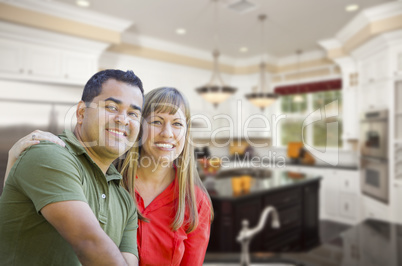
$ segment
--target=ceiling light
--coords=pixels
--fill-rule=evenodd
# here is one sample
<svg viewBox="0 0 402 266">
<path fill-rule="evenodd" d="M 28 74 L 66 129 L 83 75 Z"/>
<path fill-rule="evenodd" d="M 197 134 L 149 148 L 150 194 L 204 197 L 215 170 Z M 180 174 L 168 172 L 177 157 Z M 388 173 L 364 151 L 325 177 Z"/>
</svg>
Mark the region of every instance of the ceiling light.
<svg viewBox="0 0 402 266">
<path fill-rule="evenodd" d="M 253 88 L 252 93 L 246 94 L 245 97 L 254 105 L 258 107 L 263 111 L 267 107 L 275 102 L 278 97 L 278 95 L 274 93 L 269 91 L 268 87 L 269 87 L 266 81 L 266 64 L 264 61 L 264 51 L 265 51 L 264 47 L 266 47 L 264 43 L 264 22 L 267 16 L 263 14 L 257 17 L 261 22 L 261 49 L 262 61 L 260 65 L 260 79 L 258 85 Z"/>
<path fill-rule="evenodd" d="M 78 6 L 83 7 L 88 7 L 90 6 L 90 2 L 86 0 L 77 0 L 76 3 Z"/>
<path fill-rule="evenodd" d="M 359 6 L 355 4 L 353 4 L 346 6 L 345 9 L 347 12 L 352 12 L 358 10 Z"/>
<path fill-rule="evenodd" d="M 207 101 L 211 103 L 216 107 L 237 91 L 237 89 L 233 87 L 224 84 L 223 80 L 220 75 L 218 59 L 220 52 L 215 47 L 213 52 L 214 63 L 212 75 L 211 80 L 207 84 L 196 89 L 197 92 Z M 218 41 L 218 37 L 217 26 L 218 25 L 214 25 L 215 31 L 215 46 L 217 48 Z M 218 19 L 217 18 L 217 1 L 219 0 L 215 0 L 215 24 L 217 24 Z"/>
<path fill-rule="evenodd" d="M 176 34 L 181 35 L 185 35 L 186 33 L 186 29 L 182 28 L 177 28 L 176 30 Z"/>
<path fill-rule="evenodd" d="M 248 52 L 248 48 L 246 47 L 242 47 L 238 50 L 243 53 Z"/>
</svg>

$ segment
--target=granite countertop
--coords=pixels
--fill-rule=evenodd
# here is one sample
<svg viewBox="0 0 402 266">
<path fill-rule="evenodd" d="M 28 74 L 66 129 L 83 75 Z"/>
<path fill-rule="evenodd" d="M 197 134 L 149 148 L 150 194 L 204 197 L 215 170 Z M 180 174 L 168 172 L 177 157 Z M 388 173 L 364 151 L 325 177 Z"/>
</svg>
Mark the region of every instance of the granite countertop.
<svg viewBox="0 0 402 266">
<path fill-rule="evenodd" d="M 357 164 L 348 164 L 342 163 L 337 165 L 333 165 L 326 163 L 317 163 L 310 165 L 306 164 L 296 163 L 292 161 L 288 158 L 287 157 L 284 163 L 283 167 L 290 166 L 310 167 L 317 168 L 337 169 L 342 170 L 351 170 L 356 171 L 359 169 Z M 253 160 L 248 159 L 246 159 L 250 157 L 235 155 L 237 156 L 231 155 L 233 156 L 229 156 L 229 161 L 232 163 L 246 164 L 252 161 Z M 263 165 L 270 165 L 270 160 L 264 157 L 261 161 L 262 166 Z"/>
<path fill-rule="evenodd" d="M 295 265 L 314 266 L 330 265 L 337 266 L 355 266 L 359 265 L 370 266 L 397 266 L 402 265 L 402 224 L 391 223 L 377 220 L 369 219 L 343 232 L 336 238 L 327 243 L 323 243 L 307 252 L 293 253 L 259 253 L 251 254 L 251 262 L 280 263 L 291 262 Z M 237 263 L 240 259 L 240 254 L 236 253 L 207 253 L 204 263 Z"/>
<path fill-rule="evenodd" d="M 319 180 L 322 177 L 314 175 L 297 174 L 292 174 L 287 171 L 281 170 L 251 169 L 242 169 L 241 171 L 237 170 L 230 171 L 226 171 L 226 174 L 221 172 L 218 176 L 212 177 L 207 177 L 203 182 L 212 199 L 237 199 L 272 191 L 298 186 L 306 183 Z M 252 172 L 247 172 L 248 170 Z"/>
</svg>

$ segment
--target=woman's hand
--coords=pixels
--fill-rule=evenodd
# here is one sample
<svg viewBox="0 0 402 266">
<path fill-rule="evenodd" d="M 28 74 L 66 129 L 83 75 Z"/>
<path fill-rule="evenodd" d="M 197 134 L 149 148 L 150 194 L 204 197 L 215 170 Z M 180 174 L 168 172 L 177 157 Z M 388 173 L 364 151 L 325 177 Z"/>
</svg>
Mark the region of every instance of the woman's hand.
<svg viewBox="0 0 402 266">
<path fill-rule="evenodd" d="M 16 161 L 23 151 L 29 147 L 40 143 L 40 140 L 45 140 L 53 142 L 63 147 L 65 146 L 65 143 L 59 138 L 55 135 L 49 132 L 45 132 L 40 130 L 36 130 L 31 133 L 17 141 L 12 147 L 9 151 L 8 161 L 7 166 L 4 183 L 5 182 L 9 173 L 9 172 Z"/>
</svg>

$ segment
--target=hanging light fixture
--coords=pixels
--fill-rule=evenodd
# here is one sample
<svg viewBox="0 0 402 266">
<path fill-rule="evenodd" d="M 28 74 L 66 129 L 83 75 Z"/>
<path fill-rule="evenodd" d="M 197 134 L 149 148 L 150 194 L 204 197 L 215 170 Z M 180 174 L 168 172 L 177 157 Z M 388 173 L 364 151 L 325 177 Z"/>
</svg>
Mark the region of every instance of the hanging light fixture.
<svg viewBox="0 0 402 266">
<path fill-rule="evenodd" d="M 252 93 L 246 94 L 245 97 L 254 105 L 258 107 L 263 111 L 267 107 L 275 102 L 278 97 L 278 95 L 272 92 L 269 92 L 268 85 L 266 79 L 266 64 L 264 61 L 264 47 L 265 49 L 264 40 L 264 21 L 266 20 L 266 16 L 267 15 L 263 14 L 258 16 L 258 18 L 261 23 L 261 48 L 262 58 L 260 66 L 260 76 L 259 85 L 253 87 Z"/>
<path fill-rule="evenodd" d="M 213 62 L 214 60 L 212 76 L 210 81 L 205 85 L 196 89 L 197 92 L 207 101 L 212 103 L 216 107 L 237 91 L 237 89 L 233 87 L 226 85 L 220 75 L 218 59 L 220 54 L 217 48 L 218 39 L 217 26 L 217 5 L 218 0 L 213 0 L 215 3 L 215 10 L 214 14 L 215 18 L 215 48 L 213 52 Z"/>
<path fill-rule="evenodd" d="M 304 102 L 304 99 L 300 92 L 300 56 L 302 53 L 301 49 L 296 51 L 297 57 L 297 79 L 298 85 L 297 83 L 298 89 L 298 94 L 296 94 L 293 98 L 293 102 L 296 103 L 300 103 Z"/>
</svg>

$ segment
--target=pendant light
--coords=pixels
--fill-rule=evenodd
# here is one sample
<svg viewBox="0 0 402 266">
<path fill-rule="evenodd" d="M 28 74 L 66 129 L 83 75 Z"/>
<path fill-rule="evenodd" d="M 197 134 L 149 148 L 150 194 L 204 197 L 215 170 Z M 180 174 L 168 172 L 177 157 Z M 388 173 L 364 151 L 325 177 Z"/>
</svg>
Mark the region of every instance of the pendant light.
<svg viewBox="0 0 402 266">
<path fill-rule="evenodd" d="M 278 95 L 269 91 L 268 86 L 266 79 L 266 64 L 264 61 L 264 52 L 265 48 L 264 39 L 264 21 L 266 20 L 266 16 L 267 15 L 263 14 L 258 16 L 258 18 L 261 23 L 261 48 L 262 58 L 260 66 L 260 73 L 259 71 L 260 76 L 259 85 L 253 87 L 252 93 L 246 94 L 245 97 L 254 105 L 258 107 L 263 111 L 267 107 L 275 102 L 278 97 Z"/>
<path fill-rule="evenodd" d="M 197 92 L 207 101 L 212 103 L 216 107 L 237 91 L 237 89 L 233 87 L 229 86 L 224 83 L 219 70 L 219 66 L 218 59 L 220 54 L 217 48 L 218 39 L 217 26 L 217 10 L 218 0 L 213 0 L 215 3 L 215 10 L 214 14 L 215 18 L 215 48 L 213 52 L 213 70 L 211 80 L 205 85 L 196 89 Z"/>
<path fill-rule="evenodd" d="M 296 51 L 297 57 L 297 79 L 298 85 L 297 83 L 298 89 L 298 94 L 296 94 L 293 98 L 293 102 L 296 103 L 300 103 L 304 102 L 304 99 L 300 92 L 300 57 L 302 53 L 301 49 Z"/>
</svg>

